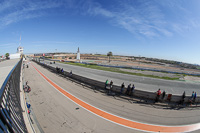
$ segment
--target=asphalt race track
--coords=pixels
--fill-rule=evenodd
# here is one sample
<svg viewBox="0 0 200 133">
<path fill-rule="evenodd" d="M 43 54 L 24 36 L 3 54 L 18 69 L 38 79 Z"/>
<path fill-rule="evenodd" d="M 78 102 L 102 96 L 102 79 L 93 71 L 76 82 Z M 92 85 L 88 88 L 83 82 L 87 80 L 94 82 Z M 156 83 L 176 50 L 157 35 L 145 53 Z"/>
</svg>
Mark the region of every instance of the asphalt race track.
<svg viewBox="0 0 200 133">
<path fill-rule="evenodd" d="M 112 114 L 132 121 L 136 121 L 140 123 L 144 123 L 159 126 L 161 125 L 166 126 L 181 126 L 185 127 L 185 125 L 199 123 L 200 119 L 200 113 L 199 108 L 194 108 L 174 109 L 166 107 L 162 107 L 151 105 L 139 103 L 135 103 L 131 101 L 126 100 L 119 97 L 115 97 L 109 96 L 104 93 L 87 88 L 75 83 L 45 69 L 33 62 L 30 63 L 29 68 L 25 68 L 25 80 L 29 82 L 29 86 L 33 89 L 28 94 L 33 111 L 40 125 L 44 132 L 53 133 L 57 132 L 60 133 L 78 133 L 76 132 L 85 133 L 103 133 L 134 133 L 139 133 L 145 131 L 138 130 L 137 127 L 133 128 L 129 128 L 110 121 L 102 117 L 92 113 L 73 101 L 66 97 L 64 93 L 59 92 L 56 88 L 61 88 L 66 91 L 83 101 L 97 108 L 105 111 Z M 57 84 L 57 87 L 51 84 L 51 82 Z M 42 75 L 43 75 L 49 79 L 45 79 Z M 199 133 L 199 130 L 193 132 Z"/>
<path fill-rule="evenodd" d="M 187 96 L 192 94 L 192 91 L 196 91 L 198 96 L 199 93 L 200 95 L 200 83 L 196 83 L 181 81 L 175 81 L 159 79 L 131 75 L 118 73 L 105 71 L 87 68 L 71 65 L 60 63 L 56 62 L 56 64 L 50 64 L 50 61 L 45 60 L 44 63 L 46 63 L 51 66 L 56 67 L 56 66 L 64 69 L 64 71 L 68 71 L 68 72 L 72 70 L 75 74 L 98 80 L 104 82 L 105 82 L 107 78 L 110 82 L 111 79 L 114 83 L 115 84 L 120 86 L 123 82 L 124 82 L 126 86 L 131 83 L 132 84 L 134 83 L 136 87 L 136 89 L 141 90 L 155 92 L 160 88 L 163 92 L 164 89 L 168 94 L 175 94 L 182 95 L 185 90 Z"/>
</svg>

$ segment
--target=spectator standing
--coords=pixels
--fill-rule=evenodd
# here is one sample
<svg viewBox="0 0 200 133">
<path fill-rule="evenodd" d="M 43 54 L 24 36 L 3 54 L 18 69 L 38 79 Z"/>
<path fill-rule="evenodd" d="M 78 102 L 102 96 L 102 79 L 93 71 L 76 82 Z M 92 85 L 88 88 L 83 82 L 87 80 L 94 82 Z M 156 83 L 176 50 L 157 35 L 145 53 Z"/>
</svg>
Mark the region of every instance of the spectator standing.
<svg viewBox="0 0 200 133">
<path fill-rule="evenodd" d="M 72 69 L 69 74 L 70 74 L 70 78 L 72 75 Z"/>
<path fill-rule="evenodd" d="M 133 84 L 130 91 L 129 95 L 132 96 L 135 90 L 135 88 L 134 84 Z"/>
<path fill-rule="evenodd" d="M 193 100 L 194 103 L 195 101 L 197 96 L 196 92 L 195 92 Z"/>
<path fill-rule="evenodd" d="M 111 79 L 110 84 L 110 88 L 108 90 L 108 94 L 110 94 L 113 87 L 113 81 Z"/>
<path fill-rule="evenodd" d="M 107 88 L 108 84 L 108 78 L 105 83 L 105 90 Z"/>
<path fill-rule="evenodd" d="M 126 93 L 128 96 L 131 88 L 131 84 L 129 84 L 126 91 Z"/>
<path fill-rule="evenodd" d="M 192 104 L 194 100 L 194 94 L 195 96 L 194 92 L 195 91 L 193 91 L 191 96 L 189 100 L 190 103 Z"/>
<path fill-rule="evenodd" d="M 123 92 L 125 87 L 124 82 L 123 82 L 121 86 L 121 95 Z"/>
<path fill-rule="evenodd" d="M 193 99 L 195 94 L 194 95 L 194 91 L 193 90 L 191 97 L 191 99 Z"/>
<path fill-rule="evenodd" d="M 110 89 L 114 88 L 113 87 L 113 81 L 111 79 L 110 84 Z"/>
<path fill-rule="evenodd" d="M 165 97 L 166 93 L 167 92 L 163 91 L 162 96 L 162 101 Z"/>
<path fill-rule="evenodd" d="M 183 104 L 185 99 L 185 92 L 184 90 L 181 101 L 180 100 L 180 104 Z"/>
<path fill-rule="evenodd" d="M 161 90 L 159 89 L 158 89 L 156 98 L 155 102 L 158 102 L 159 98 L 161 94 Z"/>
</svg>

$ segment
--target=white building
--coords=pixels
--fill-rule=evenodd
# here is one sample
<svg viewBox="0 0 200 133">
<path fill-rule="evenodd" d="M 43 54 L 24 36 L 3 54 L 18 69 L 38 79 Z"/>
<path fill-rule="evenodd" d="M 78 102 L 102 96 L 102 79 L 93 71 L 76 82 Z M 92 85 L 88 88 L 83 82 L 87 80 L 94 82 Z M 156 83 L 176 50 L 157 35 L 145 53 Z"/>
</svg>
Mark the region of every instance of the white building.
<svg viewBox="0 0 200 133">
<path fill-rule="evenodd" d="M 23 54 L 23 47 L 19 46 L 17 49 L 17 53 Z"/>
<path fill-rule="evenodd" d="M 80 53 L 79 48 L 78 46 L 77 57 L 77 58 L 75 59 L 80 60 Z"/>
<path fill-rule="evenodd" d="M 14 54 L 10 54 L 9 57 L 11 59 L 19 59 L 20 57 L 20 53 L 16 53 Z"/>
</svg>

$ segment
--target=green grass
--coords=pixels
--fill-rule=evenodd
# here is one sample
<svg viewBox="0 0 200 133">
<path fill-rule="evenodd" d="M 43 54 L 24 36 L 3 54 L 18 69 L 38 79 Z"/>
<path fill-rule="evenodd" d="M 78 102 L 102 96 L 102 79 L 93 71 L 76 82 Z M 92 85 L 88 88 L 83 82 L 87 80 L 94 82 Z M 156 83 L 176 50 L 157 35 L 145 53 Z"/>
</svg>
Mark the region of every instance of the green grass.
<svg viewBox="0 0 200 133">
<path fill-rule="evenodd" d="M 136 73 L 123 71 L 117 68 L 106 67 L 100 66 L 99 66 L 95 64 L 88 65 L 79 63 L 67 62 L 61 62 L 63 63 L 73 65 L 84 67 L 94 69 L 102 70 L 107 71 L 120 73 L 132 75 L 141 76 L 155 78 L 159 79 L 174 80 L 178 80 L 179 78 L 164 77 L 161 77 L 153 75 L 148 75 L 140 73 Z"/>
</svg>

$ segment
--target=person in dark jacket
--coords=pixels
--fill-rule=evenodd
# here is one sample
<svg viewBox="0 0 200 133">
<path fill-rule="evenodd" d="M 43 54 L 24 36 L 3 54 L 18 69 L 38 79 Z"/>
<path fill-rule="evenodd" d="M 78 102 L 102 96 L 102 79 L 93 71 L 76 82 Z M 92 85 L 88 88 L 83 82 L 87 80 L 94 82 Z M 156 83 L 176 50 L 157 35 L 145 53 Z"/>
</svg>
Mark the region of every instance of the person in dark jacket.
<svg viewBox="0 0 200 133">
<path fill-rule="evenodd" d="M 125 87 L 124 82 L 123 82 L 121 86 L 121 95 L 123 92 Z"/>
<path fill-rule="evenodd" d="M 185 95 L 185 90 L 182 95 L 182 97 L 180 101 L 180 104 L 183 104 L 186 96 Z"/>
<path fill-rule="evenodd" d="M 130 91 L 129 95 L 132 96 L 135 90 L 135 85 L 133 84 Z"/>
<path fill-rule="evenodd" d="M 193 100 L 194 103 L 195 101 L 197 96 L 196 92 L 195 92 Z"/>
<path fill-rule="evenodd" d="M 162 96 L 162 101 L 165 97 L 166 93 L 167 92 L 163 91 Z"/>
<path fill-rule="evenodd" d="M 126 91 L 126 93 L 128 96 L 131 88 L 131 84 L 129 84 Z"/>
</svg>

